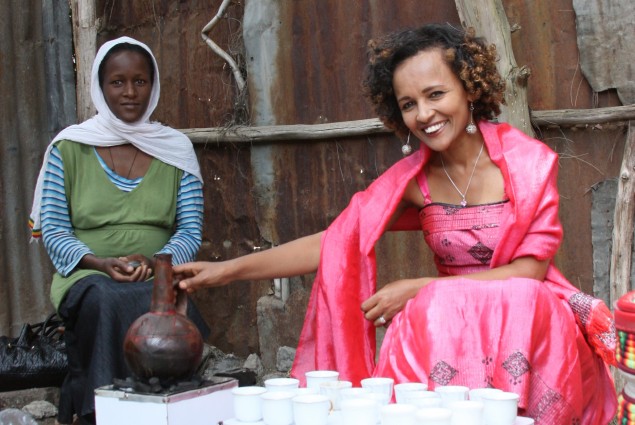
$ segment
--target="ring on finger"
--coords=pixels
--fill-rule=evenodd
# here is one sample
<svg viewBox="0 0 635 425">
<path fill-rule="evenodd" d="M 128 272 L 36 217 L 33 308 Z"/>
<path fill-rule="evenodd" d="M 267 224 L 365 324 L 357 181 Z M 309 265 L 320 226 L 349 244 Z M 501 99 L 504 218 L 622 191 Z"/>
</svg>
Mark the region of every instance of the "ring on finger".
<svg viewBox="0 0 635 425">
<path fill-rule="evenodd" d="M 377 319 L 380 324 L 381 325 L 385 325 L 387 322 L 383 315 L 381 316 Z"/>
</svg>

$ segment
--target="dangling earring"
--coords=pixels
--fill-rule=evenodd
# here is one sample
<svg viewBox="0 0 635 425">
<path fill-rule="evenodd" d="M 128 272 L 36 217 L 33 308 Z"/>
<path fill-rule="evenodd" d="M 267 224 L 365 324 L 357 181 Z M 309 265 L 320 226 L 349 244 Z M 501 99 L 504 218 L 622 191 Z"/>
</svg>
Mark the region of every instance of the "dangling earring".
<svg viewBox="0 0 635 425">
<path fill-rule="evenodd" d="M 406 143 L 404 145 L 403 144 L 401 149 L 403 155 L 406 156 L 412 153 L 412 148 L 410 144 L 410 135 L 411 133 L 409 132 Z"/>
<path fill-rule="evenodd" d="M 468 134 L 475 134 L 477 131 L 477 127 L 474 122 L 473 119 L 473 115 L 474 107 L 472 101 L 470 104 L 470 121 L 466 127 L 465 129 Z"/>
</svg>

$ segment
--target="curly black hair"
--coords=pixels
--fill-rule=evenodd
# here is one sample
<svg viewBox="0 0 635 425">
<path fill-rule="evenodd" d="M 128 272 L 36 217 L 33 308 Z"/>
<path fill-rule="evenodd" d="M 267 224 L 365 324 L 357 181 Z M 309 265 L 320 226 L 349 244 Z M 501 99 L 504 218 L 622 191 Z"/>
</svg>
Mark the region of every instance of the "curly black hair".
<svg viewBox="0 0 635 425">
<path fill-rule="evenodd" d="M 474 97 L 474 120 L 491 119 L 500 114 L 500 105 L 505 103 L 504 96 L 505 84 L 496 67 L 497 56 L 495 46 L 486 44 L 484 39 L 475 37 L 473 28 L 457 29 L 448 24 L 428 24 L 416 29 L 407 29 L 388 34 L 380 38 L 368 42 L 368 63 L 363 83 L 364 93 L 368 97 L 381 121 L 401 136 L 405 136 L 409 131 L 403 121 L 400 109 L 394 94 L 393 85 L 393 74 L 399 64 L 423 51 L 437 48 L 441 49 L 449 66 L 461 81 L 466 91 Z"/>
</svg>

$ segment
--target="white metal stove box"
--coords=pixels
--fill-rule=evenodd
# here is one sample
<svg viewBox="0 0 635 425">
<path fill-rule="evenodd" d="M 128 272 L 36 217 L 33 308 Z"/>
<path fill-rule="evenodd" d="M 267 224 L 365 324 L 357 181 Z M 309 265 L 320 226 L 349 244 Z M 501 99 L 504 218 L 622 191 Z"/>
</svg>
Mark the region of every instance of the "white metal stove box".
<svg viewBox="0 0 635 425">
<path fill-rule="evenodd" d="M 231 389 L 238 386 L 238 380 L 231 378 L 221 378 L 215 377 L 212 381 L 206 382 L 198 388 L 176 393 L 149 394 L 119 389 L 115 389 L 112 385 L 99 388 L 95 390 L 96 421 L 98 425 L 216 425 L 221 421 L 234 417 L 233 401 Z"/>
</svg>

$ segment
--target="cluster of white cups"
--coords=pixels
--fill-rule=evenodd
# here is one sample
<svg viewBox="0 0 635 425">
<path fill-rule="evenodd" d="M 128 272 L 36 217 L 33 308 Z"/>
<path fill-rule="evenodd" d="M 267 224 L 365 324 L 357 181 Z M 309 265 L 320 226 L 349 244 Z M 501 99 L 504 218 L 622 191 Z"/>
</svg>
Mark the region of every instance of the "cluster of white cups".
<svg viewBox="0 0 635 425">
<path fill-rule="evenodd" d="M 396 406 L 415 406 L 414 419 L 402 421 L 404 425 L 426 424 L 443 425 L 527 425 L 535 424 L 533 419 L 517 416 L 519 395 L 493 388 L 477 388 L 471 389 L 464 386 L 438 386 L 432 391 L 428 391 L 425 384 L 409 383 L 395 384 L 395 398 L 397 402 Z"/>
<path fill-rule="evenodd" d="M 244 425 L 248 424 L 283 425 L 325 425 L 329 423 L 329 416 L 333 409 L 333 403 L 330 397 L 320 391 L 322 383 L 339 383 L 339 373 L 335 371 L 314 371 L 306 373 L 307 384 L 306 388 L 299 388 L 299 380 L 294 378 L 274 378 L 265 380 L 264 387 L 255 386 L 237 387 L 232 390 L 233 396 L 235 418 L 223 421 L 224 425 Z"/>
<path fill-rule="evenodd" d="M 224 421 L 224 425 L 262 424 L 267 425 L 479 425 L 530 425 L 534 423 L 533 419 L 517 416 L 519 395 L 492 388 L 469 389 L 463 386 L 438 386 L 431 392 L 424 383 L 405 383 L 395 384 L 392 378 L 373 377 L 362 380 L 361 387 L 354 387 L 350 381 L 339 380 L 338 371 L 321 371 L 306 372 L 307 388 L 299 388 L 299 380 L 292 378 L 276 378 L 265 380 L 265 387 L 254 386 L 233 388 L 235 418 Z M 391 403 L 394 392 L 396 403 Z"/>
</svg>

